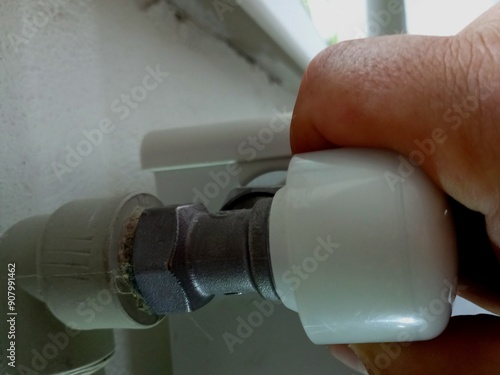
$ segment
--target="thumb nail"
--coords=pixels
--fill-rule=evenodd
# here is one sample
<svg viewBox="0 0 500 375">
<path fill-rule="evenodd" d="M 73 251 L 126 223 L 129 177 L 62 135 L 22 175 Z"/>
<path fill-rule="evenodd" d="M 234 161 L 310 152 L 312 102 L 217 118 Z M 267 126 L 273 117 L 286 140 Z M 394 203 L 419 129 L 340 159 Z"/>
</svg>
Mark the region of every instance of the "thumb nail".
<svg viewBox="0 0 500 375">
<path fill-rule="evenodd" d="M 362 374 L 369 375 L 365 368 L 361 360 L 357 356 L 353 350 L 347 345 L 330 345 L 329 348 L 331 354 L 340 361 L 347 366 L 356 371 Z"/>
</svg>

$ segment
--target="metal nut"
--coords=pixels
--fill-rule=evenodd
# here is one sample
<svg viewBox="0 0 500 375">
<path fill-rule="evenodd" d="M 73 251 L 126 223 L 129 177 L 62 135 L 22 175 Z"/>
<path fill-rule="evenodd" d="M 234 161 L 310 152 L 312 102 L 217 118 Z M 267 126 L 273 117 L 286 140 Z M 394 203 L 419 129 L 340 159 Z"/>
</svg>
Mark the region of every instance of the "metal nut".
<svg viewBox="0 0 500 375">
<path fill-rule="evenodd" d="M 197 214 L 198 210 L 192 206 L 175 206 L 145 210 L 140 217 L 134 240 L 132 261 L 133 265 L 133 281 L 149 308 L 158 314 L 165 314 L 189 312 L 194 310 L 209 302 L 212 296 L 201 296 L 196 289 L 192 288 L 189 282 L 182 282 L 183 275 L 174 273 L 172 265 L 173 257 L 186 237 L 189 224 L 186 220 L 191 216 Z"/>
</svg>

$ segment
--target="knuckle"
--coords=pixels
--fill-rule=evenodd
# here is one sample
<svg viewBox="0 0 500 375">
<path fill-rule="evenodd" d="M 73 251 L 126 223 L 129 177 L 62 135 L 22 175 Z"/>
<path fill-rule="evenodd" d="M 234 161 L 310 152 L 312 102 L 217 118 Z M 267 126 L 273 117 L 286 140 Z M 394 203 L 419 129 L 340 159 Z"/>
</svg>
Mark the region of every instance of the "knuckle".
<svg viewBox="0 0 500 375">
<path fill-rule="evenodd" d="M 350 50 L 352 45 L 356 41 L 347 41 L 327 47 L 316 56 L 313 59 L 309 64 L 305 71 L 302 83 L 305 86 L 321 82 L 325 79 L 325 77 L 337 71 L 341 68 L 346 53 Z"/>
</svg>

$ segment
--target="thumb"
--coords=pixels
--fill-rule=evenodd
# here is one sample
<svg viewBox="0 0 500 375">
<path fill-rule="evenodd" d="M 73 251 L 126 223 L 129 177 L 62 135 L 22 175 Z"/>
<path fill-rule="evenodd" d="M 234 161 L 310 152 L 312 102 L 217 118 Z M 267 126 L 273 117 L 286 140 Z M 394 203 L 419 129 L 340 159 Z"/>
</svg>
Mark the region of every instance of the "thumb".
<svg viewBox="0 0 500 375">
<path fill-rule="evenodd" d="M 332 354 L 355 370 L 362 371 L 363 366 L 369 375 L 418 375 L 425 374 L 454 375 L 490 375 L 498 372 L 500 365 L 500 348 L 498 344 L 498 338 L 500 334 L 500 318 L 488 315 L 478 315 L 476 316 L 460 316 L 452 318 L 446 330 L 438 337 L 432 340 L 423 342 L 410 342 L 375 344 L 362 344 L 350 345 L 350 349 L 357 354 L 363 365 L 356 363 L 353 353 L 348 352 L 347 346 L 334 345 L 330 347 Z"/>
<path fill-rule="evenodd" d="M 457 36 L 451 37 L 432 37 L 400 35 L 344 42 L 326 49 L 312 61 L 303 78 L 296 103 L 291 128 L 291 144 L 293 152 L 298 153 L 339 146 L 384 148 L 394 150 L 408 157 L 413 164 L 421 166 L 434 182 L 459 202 L 492 218 L 497 211 L 500 199 L 500 170 L 497 165 L 500 158 L 500 129 L 498 125 L 500 118 L 500 22 L 500 4 Z M 500 225 L 490 230 L 500 244 Z"/>
</svg>

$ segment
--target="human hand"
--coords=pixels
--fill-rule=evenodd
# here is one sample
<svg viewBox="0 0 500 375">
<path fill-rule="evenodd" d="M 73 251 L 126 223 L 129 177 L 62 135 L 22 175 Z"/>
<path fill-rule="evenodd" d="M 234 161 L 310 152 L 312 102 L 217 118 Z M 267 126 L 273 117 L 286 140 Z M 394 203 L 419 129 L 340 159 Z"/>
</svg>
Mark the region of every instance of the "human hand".
<svg viewBox="0 0 500 375">
<path fill-rule="evenodd" d="M 391 149 L 408 157 L 421 167 L 444 192 L 465 206 L 484 215 L 491 246 L 468 249 L 470 259 L 490 259 L 489 264 L 472 263 L 460 270 L 458 293 L 495 314 L 500 314 L 500 162 L 500 3 L 453 37 L 431 37 L 400 35 L 345 42 L 326 49 L 311 62 L 302 80 L 291 124 L 291 144 L 294 154 L 335 147 L 363 147 Z M 409 344 L 361 344 L 331 347 L 332 353 L 361 372 L 363 368 L 354 353 L 361 359 L 370 374 L 500 374 L 500 318 L 487 315 L 453 317 L 446 330 L 437 339 Z"/>
</svg>

